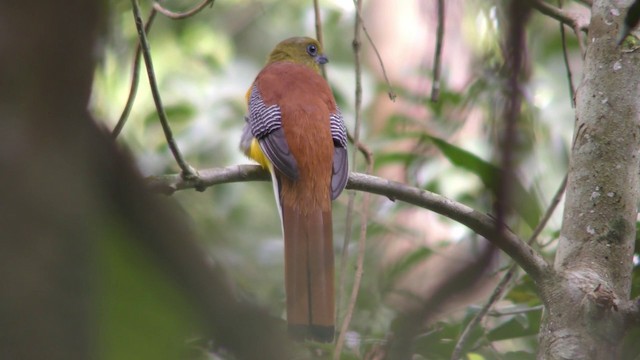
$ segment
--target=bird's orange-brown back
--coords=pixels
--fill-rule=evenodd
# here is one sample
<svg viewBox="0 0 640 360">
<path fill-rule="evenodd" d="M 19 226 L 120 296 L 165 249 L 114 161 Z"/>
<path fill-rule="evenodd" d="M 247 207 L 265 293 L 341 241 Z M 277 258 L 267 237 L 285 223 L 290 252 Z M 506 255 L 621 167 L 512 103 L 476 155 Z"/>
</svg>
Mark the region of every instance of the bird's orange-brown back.
<svg viewBox="0 0 640 360">
<path fill-rule="evenodd" d="M 288 145 L 297 162 L 300 178 L 294 181 L 284 176 L 281 180 L 281 197 L 282 205 L 288 205 L 305 212 L 310 208 L 318 207 L 326 211 L 331 208 L 330 185 L 332 175 L 333 145 L 329 121 L 331 113 L 336 111 L 336 105 L 328 85 L 321 76 L 305 66 L 287 62 L 277 62 L 266 66 L 255 80 L 266 105 L 279 104 L 282 118 L 282 125 Z"/>
<path fill-rule="evenodd" d="M 290 329 L 300 337 L 309 337 L 327 342 L 333 339 L 335 318 L 334 281 L 334 263 L 331 210 L 331 184 L 333 173 L 334 142 L 331 131 L 330 116 L 336 112 L 336 104 L 328 84 L 318 73 L 306 66 L 290 62 L 275 62 L 266 66 L 257 77 L 255 83 L 266 106 L 278 105 L 281 116 L 282 129 L 291 154 L 295 157 L 298 176 L 294 180 L 274 168 L 278 182 L 285 243 L 285 277 L 287 301 L 287 318 Z"/>
</svg>

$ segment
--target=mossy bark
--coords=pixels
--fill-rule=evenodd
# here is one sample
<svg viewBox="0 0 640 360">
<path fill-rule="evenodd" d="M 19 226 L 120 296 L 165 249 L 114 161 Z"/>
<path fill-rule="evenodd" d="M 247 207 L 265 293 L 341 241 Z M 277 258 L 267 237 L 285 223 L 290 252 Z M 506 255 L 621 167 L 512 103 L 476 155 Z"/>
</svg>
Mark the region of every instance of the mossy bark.
<svg viewBox="0 0 640 360">
<path fill-rule="evenodd" d="M 595 0 L 593 4 L 582 81 L 576 92 L 576 126 L 571 157 L 563 222 L 555 264 L 556 275 L 541 284 L 541 292 L 546 308 L 540 334 L 539 359 L 614 359 L 619 356 L 619 348 L 624 332 L 624 320 L 616 305 L 629 299 L 638 197 L 638 182 L 640 131 L 639 87 L 640 83 L 640 54 L 617 46 L 616 38 L 630 1 Z"/>
</svg>

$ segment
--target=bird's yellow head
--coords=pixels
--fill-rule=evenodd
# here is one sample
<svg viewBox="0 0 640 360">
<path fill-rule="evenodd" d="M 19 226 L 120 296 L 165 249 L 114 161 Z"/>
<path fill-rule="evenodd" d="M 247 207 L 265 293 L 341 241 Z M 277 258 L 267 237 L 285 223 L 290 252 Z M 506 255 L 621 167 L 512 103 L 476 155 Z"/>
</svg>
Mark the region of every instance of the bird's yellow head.
<svg viewBox="0 0 640 360">
<path fill-rule="evenodd" d="M 320 69 L 319 65 L 327 63 L 328 59 L 324 56 L 321 45 L 317 40 L 307 37 L 292 37 L 279 43 L 270 54 L 268 58 L 268 64 L 281 61 L 289 61 L 307 66 L 319 73 Z"/>
</svg>

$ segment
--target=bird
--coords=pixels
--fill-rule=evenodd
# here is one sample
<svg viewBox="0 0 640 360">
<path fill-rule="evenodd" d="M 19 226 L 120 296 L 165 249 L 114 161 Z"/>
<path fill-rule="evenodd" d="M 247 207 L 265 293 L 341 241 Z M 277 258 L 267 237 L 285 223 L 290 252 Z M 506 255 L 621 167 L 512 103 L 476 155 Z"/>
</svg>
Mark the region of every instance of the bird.
<svg viewBox="0 0 640 360">
<path fill-rule="evenodd" d="M 270 172 L 284 238 L 286 313 L 289 334 L 296 339 L 329 342 L 334 340 L 335 326 L 334 266 L 332 215 L 332 201 L 338 197 L 345 187 L 348 179 L 347 132 L 344 120 L 330 87 L 320 72 L 320 65 L 329 62 L 318 41 L 308 37 L 292 37 L 278 43 L 269 55 L 266 64 L 256 77 L 246 94 L 248 109 L 240 145 L 242 151 Z"/>
</svg>

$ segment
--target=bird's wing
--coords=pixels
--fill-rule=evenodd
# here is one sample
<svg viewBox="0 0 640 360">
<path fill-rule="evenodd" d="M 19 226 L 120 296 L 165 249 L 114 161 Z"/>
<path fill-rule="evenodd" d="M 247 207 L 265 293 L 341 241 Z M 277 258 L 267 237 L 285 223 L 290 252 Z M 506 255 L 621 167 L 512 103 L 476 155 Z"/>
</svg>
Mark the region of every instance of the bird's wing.
<svg viewBox="0 0 640 360">
<path fill-rule="evenodd" d="M 347 154 L 347 130 L 342 116 L 340 111 L 337 107 L 336 110 L 330 117 L 330 122 L 331 132 L 334 144 L 333 169 L 333 173 L 331 183 L 331 196 L 332 200 L 337 198 L 346 186 L 349 174 Z"/>
<path fill-rule="evenodd" d="M 251 90 L 249 98 L 249 114 L 247 122 L 253 135 L 258 141 L 263 152 L 276 169 L 289 178 L 294 180 L 299 178 L 299 174 L 296 160 L 289 148 L 282 126 L 282 121 L 280 108 L 275 104 L 267 107 L 255 83 Z"/>
</svg>

